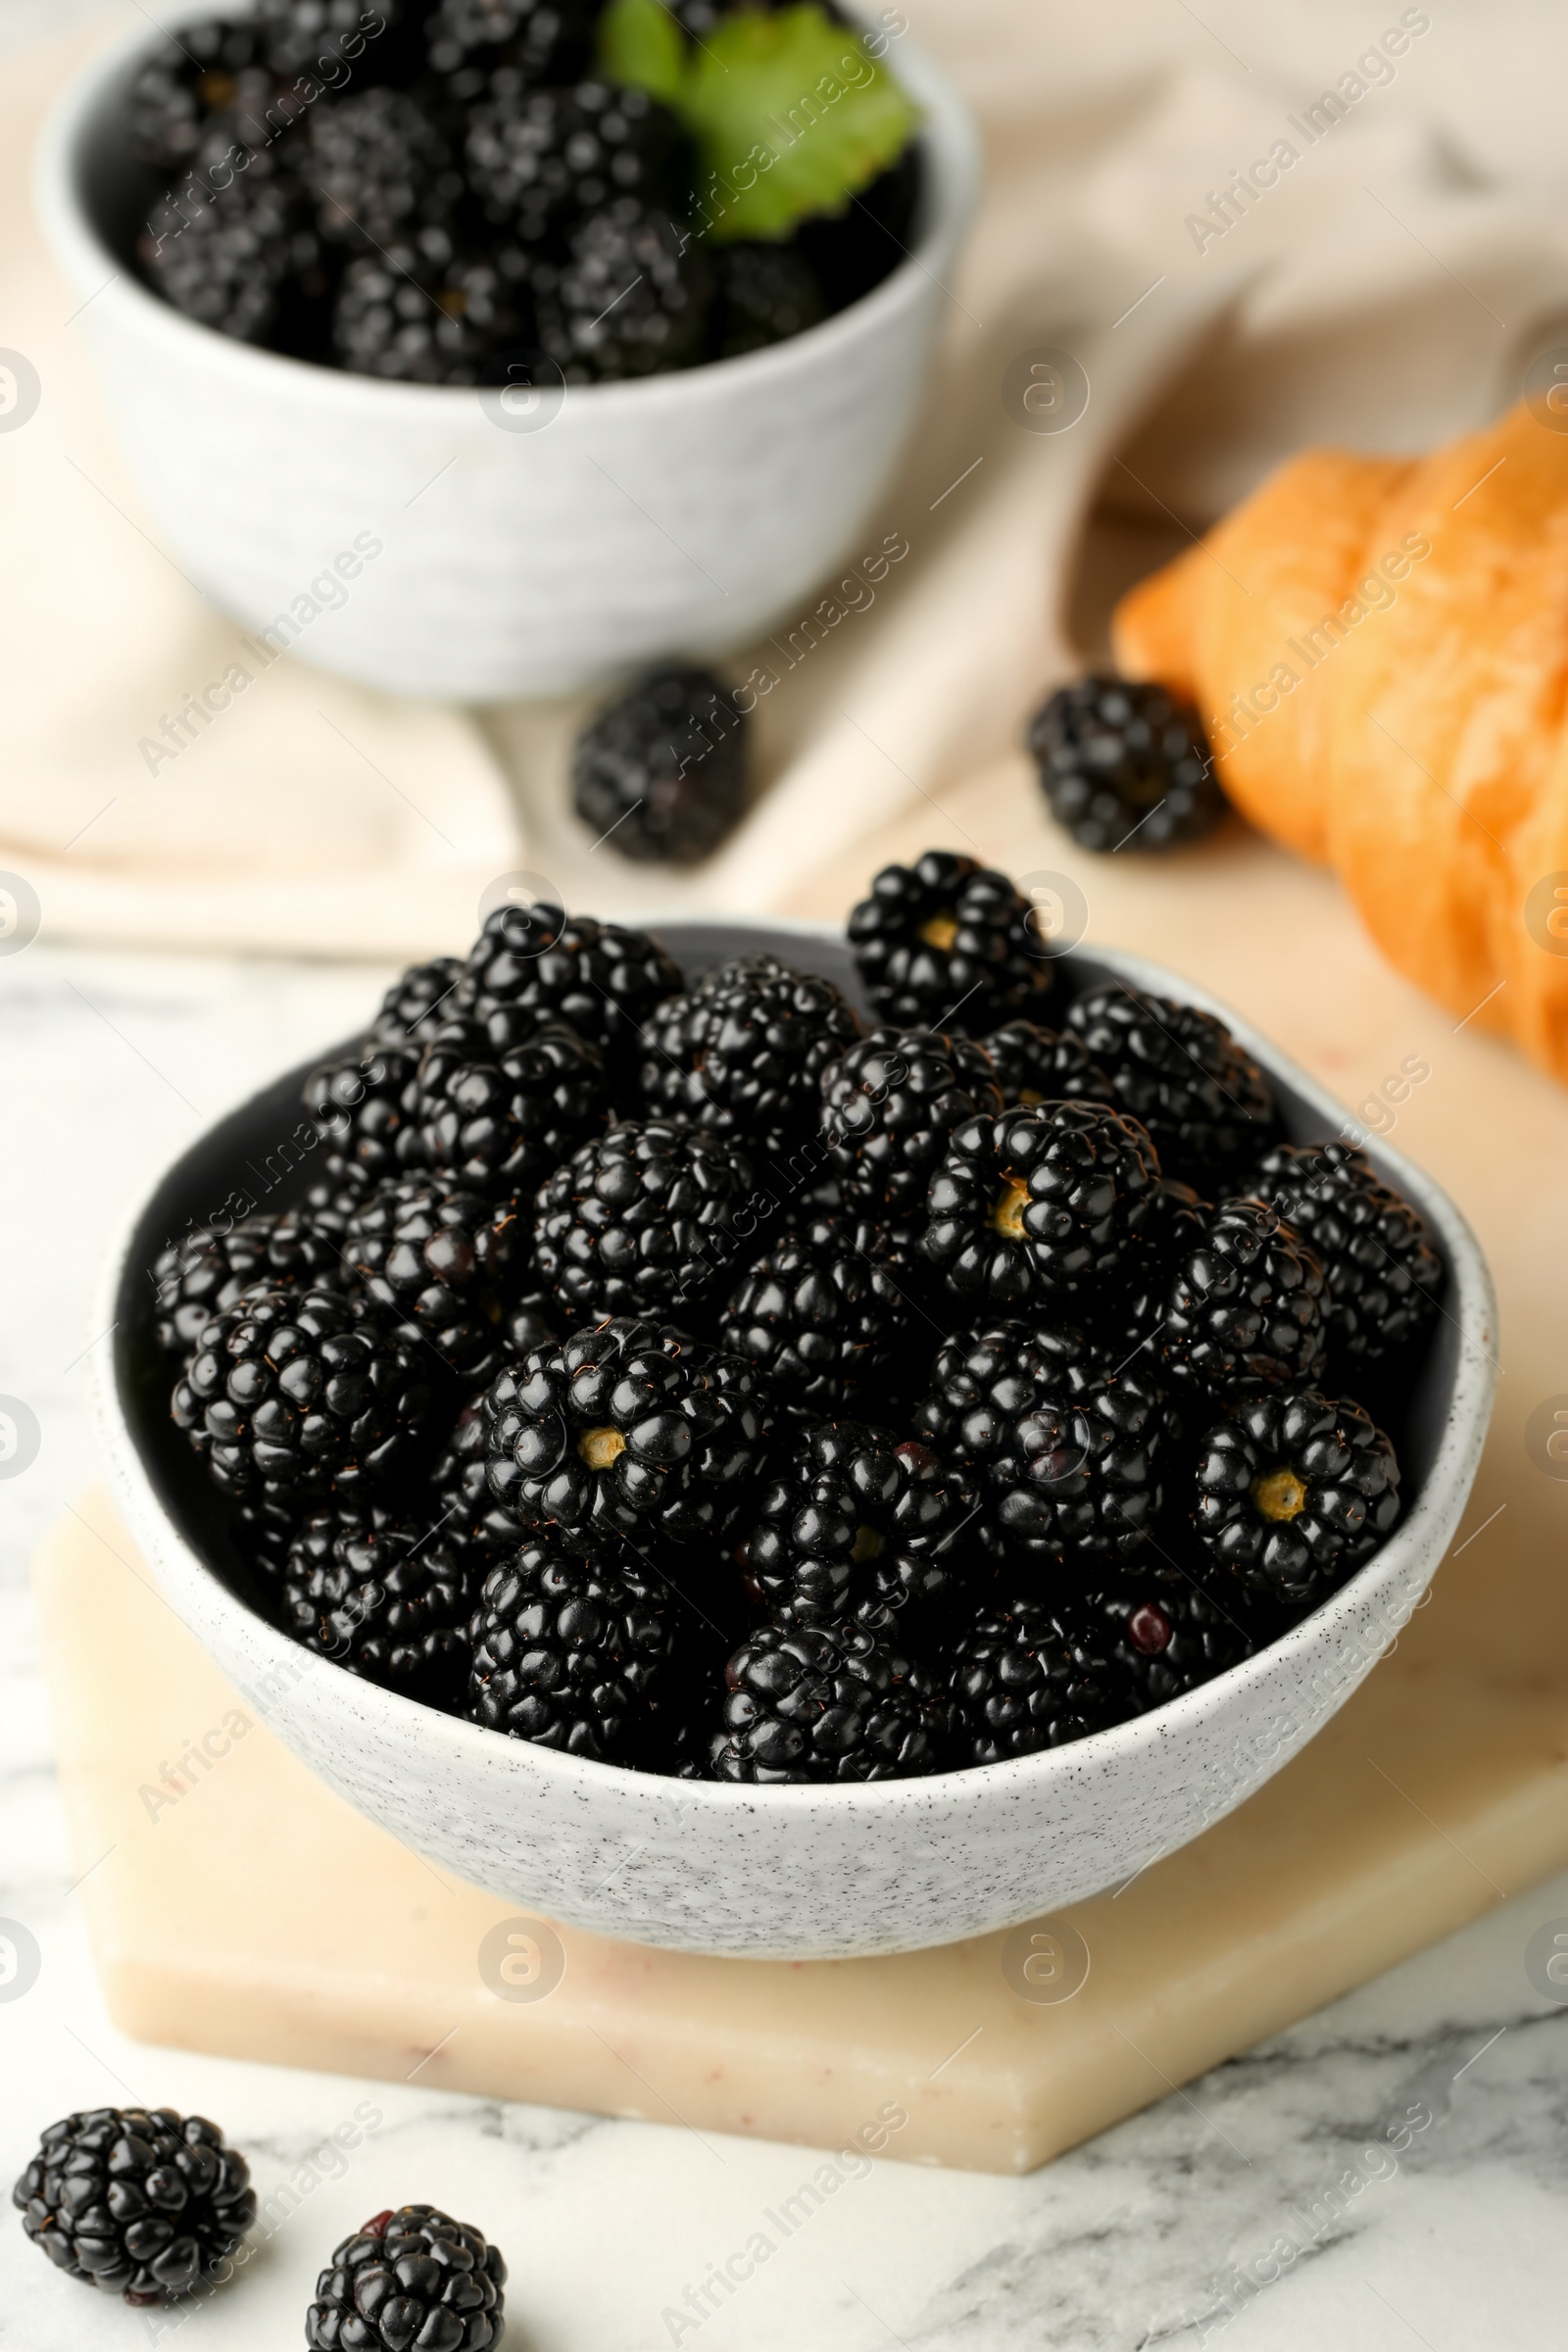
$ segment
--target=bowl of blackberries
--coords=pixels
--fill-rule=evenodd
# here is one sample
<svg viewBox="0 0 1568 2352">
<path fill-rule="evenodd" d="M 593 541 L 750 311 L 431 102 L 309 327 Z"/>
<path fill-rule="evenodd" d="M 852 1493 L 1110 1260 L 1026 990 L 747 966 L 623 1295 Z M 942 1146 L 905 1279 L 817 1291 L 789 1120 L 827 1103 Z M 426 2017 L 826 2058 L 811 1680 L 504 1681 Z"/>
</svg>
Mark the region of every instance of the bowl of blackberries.
<svg viewBox="0 0 1568 2352">
<path fill-rule="evenodd" d="M 138 1211 L 111 1273 L 102 1424 L 122 1501 L 170 1598 L 257 1710 L 335 1788 L 442 1867 L 548 1915 L 656 1944 L 794 1956 L 912 1948 L 980 1933 L 1101 1889 L 1227 1812 L 1295 1752 L 1366 1673 L 1424 1592 L 1464 1506 L 1490 1411 L 1491 1283 L 1462 1218 L 1432 1181 L 1380 1146 L 1362 1150 L 1317 1085 L 1193 988 L 1124 953 L 1053 952 L 1027 896 L 971 858 L 936 851 L 879 873 L 843 933 L 736 921 L 627 929 L 541 904 L 498 906 L 469 953 L 408 970 L 359 1039 L 281 1079 L 188 1150 Z"/>
<path fill-rule="evenodd" d="M 313 579 L 376 540 L 307 650 L 321 664 L 397 691 L 480 700 L 578 689 L 664 656 L 722 654 L 798 618 L 876 512 L 917 417 L 948 278 L 977 196 L 977 145 L 968 116 L 946 78 L 916 51 L 900 11 L 855 17 L 830 0 L 181 0 L 85 69 L 58 105 L 40 155 L 39 209 L 75 294 L 133 474 L 166 542 L 193 581 L 253 629 L 299 637 Z"/>
</svg>

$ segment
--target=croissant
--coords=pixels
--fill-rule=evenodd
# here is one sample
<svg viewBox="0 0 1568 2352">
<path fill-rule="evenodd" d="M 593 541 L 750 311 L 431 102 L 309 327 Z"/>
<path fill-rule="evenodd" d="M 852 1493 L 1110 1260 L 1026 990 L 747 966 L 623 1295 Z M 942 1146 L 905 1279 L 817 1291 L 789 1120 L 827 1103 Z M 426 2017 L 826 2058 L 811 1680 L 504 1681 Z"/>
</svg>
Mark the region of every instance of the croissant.
<svg viewBox="0 0 1568 2352">
<path fill-rule="evenodd" d="M 1337 871 L 1370 932 L 1394 964 L 1466 1021 L 1507 1034 L 1558 1078 L 1568 1078 L 1568 413 L 1560 432 L 1524 403 L 1494 425 L 1411 462 L 1314 449 L 1286 464 L 1191 550 L 1124 597 L 1113 619 L 1114 648 L 1124 675 L 1161 680 L 1196 701 L 1209 728 L 1218 772 L 1232 801 L 1267 835 Z"/>
</svg>

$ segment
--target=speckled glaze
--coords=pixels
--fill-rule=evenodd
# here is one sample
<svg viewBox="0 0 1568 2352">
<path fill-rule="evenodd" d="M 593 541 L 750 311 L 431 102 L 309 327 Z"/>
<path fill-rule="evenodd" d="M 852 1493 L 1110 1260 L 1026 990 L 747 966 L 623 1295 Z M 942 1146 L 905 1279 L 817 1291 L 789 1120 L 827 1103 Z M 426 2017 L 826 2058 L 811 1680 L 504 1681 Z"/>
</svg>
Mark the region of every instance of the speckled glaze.
<svg viewBox="0 0 1568 2352">
<path fill-rule="evenodd" d="M 1415 1500 L 1392 1539 L 1346 1589 L 1273 1646 L 1157 1711 L 1054 1752 L 929 1781 L 819 1789 L 690 1784 L 600 1766 L 506 1740 L 375 1688 L 301 1651 L 255 1615 L 202 1557 L 162 1454 L 160 1405 L 137 1389 L 135 1333 L 148 1319 L 148 1268 L 165 1239 L 226 1196 L 225 1173 L 287 1132 L 302 1073 L 294 1073 L 220 1125 L 176 1163 L 138 1211 L 109 1267 L 100 1322 L 117 1326 L 115 1354 L 96 1391 L 97 1422 L 120 1501 L 169 1598 L 247 1699 L 303 1760 L 349 1801 L 445 1869 L 523 1906 L 605 1935 L 693 1951 L 752 1957 L 844 1957 L 926 1947 L 1014 1924 L 1097 1892 L 1200 1833 L 1281 1767 L 1350 1694 L 1418 1602 L 1456 1530 L 1479 1458 L 1493 1397 L 1495 1309 L 1489 1271 L 1465 1221 L 1439 1187 L 1396 1152 L 1368 1147 L 1383 1173 L 1421 1205 L 1436 1231 L 1450 1275 L 1445 1314 L 1413 1388 L 1407 1469 Z M 1221 1004 L 1142 958 L 1102 951 L 1061 959 L 1076 988 L 1110 974 L 1219 1012 L 1271 1072 L 1291 1139 L 1314 1141 L 1340 1132 L 1344 1108 Z M 661 934 L 689 976 L 735 953 L 772 950 L 856 989 L 847 948 L 835 933 L 737 923 L 661 926 Z"/>
<path fill-rule="evenodd" d="M 305 365 L 237 343 L 185 319 L 120 268 L 93 222 L 113 201 L 122 86 L 131 63 L 156 37 L 145 25 L 85 70 L 58 104 L 41 147 L 36 197 L 47 235 L 73 285 L 134 477 L 163 540 L 194 582 L 252 630 L 264 629 L 365 533 L 382 541 L 324 632 L 310 636 L 311 659 L 373 687 L 467 702 L 577 690 L 662 656 L 719 655 L 802 620 L 837 563 L 874 550 L 861 544 L 918 416 L 952 268 L 977 200 L 977 135 L 953 87 L 905 36 L 891 62 L 925 113 L 926 197 L 915 249 L 876 290 L 818 327 L 760 353 L 643 382 L 568 388 L 560 406 L 501 422 L 496 397 L 462 388 L 399 385 Z M 180 0 L 172 21 L 212 14 L 210 0 Z"/>
</svg>

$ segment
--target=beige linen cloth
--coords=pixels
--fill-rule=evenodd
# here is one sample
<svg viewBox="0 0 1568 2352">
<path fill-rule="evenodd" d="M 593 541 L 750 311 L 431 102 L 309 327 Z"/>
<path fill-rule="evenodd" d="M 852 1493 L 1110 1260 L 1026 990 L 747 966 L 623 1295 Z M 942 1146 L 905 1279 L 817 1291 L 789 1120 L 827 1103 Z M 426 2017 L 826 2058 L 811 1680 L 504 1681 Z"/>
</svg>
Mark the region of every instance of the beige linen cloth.
<svg viewBox="0 0 1568 2352">
<path fill-rule="evenodd" d="M 72 315 L 75 306 L 33 227 L 27 180 L 36 128 L 52 92 L 88 47 L 128 21 L 110 11 L 88 38 L 9 60 L 0 75 L 0 346 L 27 354 L 43 381 L 42 405 L 24 429 L 0 436 L 0 864 L 32 884 L 51 938 L 380 956 L 461 947 L 487 884 L 517 868 L 548 877 L 567 903 L 604 912 L 821 906 L 828 876 L 868 868 L 881 836 L 963 844 L 961 779 L 1007 754 L 1039 695 L 1082 663 L 1069 628 L 1088 514 L 1110 508 L 1172 535 L 1202 525 L 1282 455 L 1313 438 L 1404 451 L 1483 420 L 1512 397 L 1530 357 L 1568 331 L 1568 212 L 1558 100 L 1568 67 L 1568 20 L 1545 7 L 1319 1 L 1127 0 L 1094 11 L 1068 0 L 902 0 L 910 31 L 967 90 L 987 138 L 988 198 L 970 249 L 946 294 L 943 350 L 923 424 L 882 519 L 912 551 L 869 608 L 850 614 L 760 708 L 758 799 L 746 824 L 702 871 L 672 878 L 595 849 L 570 813 L 565 758 L 582 707 L 549 704 L 475 715 L 368 694 L 289 654 L 175 764 L 150 778 L 137 748 L 165 711 L 232 660 L 238 626 L 195 597 L 149 534 Z M 1088 411 L 1068 432 L 1027 431 L 1003 405 L 1008 363 L 1043 345 L 1070 351 L 1089 377 Z"/>
</svg>

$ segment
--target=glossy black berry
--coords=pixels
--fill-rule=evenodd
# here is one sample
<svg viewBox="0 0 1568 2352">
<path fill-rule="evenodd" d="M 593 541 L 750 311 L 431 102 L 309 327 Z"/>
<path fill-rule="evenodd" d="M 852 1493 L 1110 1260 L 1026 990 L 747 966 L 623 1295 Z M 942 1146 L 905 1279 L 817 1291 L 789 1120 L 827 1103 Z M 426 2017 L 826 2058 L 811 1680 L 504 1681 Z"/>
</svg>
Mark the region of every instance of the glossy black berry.
<svg viewBox="0 0 1568 2352">
<path fill-rule="evenodd" d="M 1168 1363 L 1181 1376 L 1204 1390 L 1218 1393 L 1243 1380 L 1283 1387 L 1316 1380 L 1326 1360 L 1327 1283 L 1320 1262 L 1277 1210 L 1260 1200 L 1241 1199 L 1224 1201 L 1206 1217 L 1203 1237 L 1179 1263 L 1167 1295 L 1162 1344 Z"/>
<path fill-rule="evenodd" d="M 935 1336 L 923 1306 L 924 1284 L 906 1267 L 883 1232 L 841 1216 L 821 1215 L 776 1235 L 732 1290 L 717 1326 L 720 1345 L 754 1362 L 782 1400 L 828 1413 L 852 1405 L 884 1412 L 891 1398 L 907 1391 L 918 1364 L 923 1335 Z"/>
<path fill-rule="evenodd" d="M 658 1004 L 683 987 L 680 971 L 664 950 L 649 935 L 587 917 L 567 917 L 560 907 L 539 902 L 525 907 L 508 903 L 491 913 L 468 957 L 463 1008 L 493 1025 L 498 1044 L 516 1042 L 519 1015 L 527 1015 L 537 1024 L 560 1019 L 617 1058 L 641 1050 L 643 1025 Z"/>
<path fill-rule="evenodd" d="M 874 878 L 870 896 L 851 911 L 848 933 L 866 994 L 884 1022 L 978 1037 L 1015 1015 L 1033 1017 L 1050 996 L 1055 975 L 1034 923 L 1033 906 L 1003 873 L 984 868 L 972 857 L 929 850 L 911 867 L 890 864 Z"/>
<path fill-rule="evenodd" d="M 1158 1180 L 1158 1164 L 1148 1137 L 1137 1121 L 1102 1103 L 1081 1101 L 1050 1102 L 966 1121 L 954 1131 L 929 1190 L 924 1248 L 956 1297 L 1005 1311 L 1014 1311 L 1113 1280 L 1139 1244 Z"/>
<path fill-rule="evenodd" d="M 1309 1146 L 1277 1146 L 1261 1160 L 1250 1188 L 1279 1210 L 1322 1264 L 1327 1280 L 1327 1334 L 1329 1348 L 1348 1365 L 1382 1364 L 1406 1352 L 1433 1324 L 1445 1277 L 1429 1226 L 1419 1210 L 1381 1180 L 1363 1152 L 1339 1141 Z"/>
<path fill-rule="evenodd" d="M 466 146 L 468 184 L 489 219 L 519 234 L 527 245 L 544 245 L 622 198 L 679 215 L 690 201 L 692 151 L 677 117 L 645 91 L 589 79 L 569 89 L 531 83 L 514 69 L 502 69 L 468 118 Z"/>
<path fill-rule="evenodd" d="M 330 327 L 333 355 L 345 370 L 401 382 L 468 385 L 492 382 L 505 355 L 523 352 L 533 335 L 529 292 L 494 263 L 464 250 L 443 226 L 429 226 L 377 251 L 357 256 L 347 265 L 334 300 Z"/>
<path fill-rule="evenodd" d="M 1391 1441 L 1356 1403 L 1301 1388 L 1245 1396 L 1203 1437 L 1198 1451 L 1195 1517 L 1199 1535 L 1215 1562 L 1250 1591 L 1292 1603 L 1316 1603 L 1369 1557 L 1392 1530 L 1398 1516 L 1400 1472 Z"/>
<path fill-rule="evenodd" d="M 881 1028 L 853 1047 L 823 1073 L 821 1132 L 847 1203 L 860 1213 L 898 1220 L 923 1215 L 929 1186 L 946 1153 L 952 1133 L 966 1120 L 999 1113 L 1003 1104 L 993 1066 L 983 1048 L 956 1035 Z"/>
<path fill-rule="evenodd" d="M 435 1030 L 456 1008 L 453 997 L 466 969 L 462 959 L 445 956 L 406 969 L 385 995 L 366 1042 L 416 1051 L 428 1043 Z"/>
<path fill-rule="evenodd" d="M 163 1349 L 182 1358 L 196 1344 L 212 1315 L 232 1305 L 243 1291 L 259 1281 L 287 1287 L 334 1287 L 340 1278 L 345 1220 L 323 1209 L 254 1215 L 237 1224 L 195 1230 L 161 1252 L 152 1269 L 157 1339 Z"/>
<path fill-rule="evenodd" d="M 13 2187 L 25 2234 L 66 2274 L 138 2306 L 162 2305 L 219 2279 L 256 2217 L 257 2202 L 244 2156 L 226 2146 L 220 2129 L 200 2117 L 182 2117 L 171 2109 L 102 2109 L 72 2114 L 44 2130 L 38 2151 Z"/>
<path fill-rule="evenodd" d="M 416 97 L 385 87 L 347 89 L 314 108 L 308 120 L 309 137 L 302 167 L 316 199 L 318 224 L 323 237 L 356 253 L 382 254 L 412 238 L 420 226 L 445 224 L 461 195 L 461 181 L 444 138 Z"/>
<path fill-rule="evenodd" d="M 950 1670 L 952 1693 L 960 1712 L 965 1764 L 987 1765 L 1067 1744 L 1110 1725 L 1133 1710 L 1117 1682 L 1088 1611 L 1078 1607 L 1057 1608 L 1029 1595 L 985 1607 L 954 1645 Z"/>
<path fill-rule="evenodd" d="M 564 1023 L 552 1021 L 530 1029 L 520 1042 L 498 1048 L 483 1022 L 457 1013 L 437 1024 L 420 1060 L 415 1098 L 421 1159 L 458 1183 L 503 1198 L 531 1193 L 586 1139 L 605 1125 L 611 1093 L 601 1051 Z"/>
<path fill-rule="evenodd" d="M 819 1121 L 822 1074 L 860 1037 L 860 1023 L 831 980 L 795 970 L 769 955 L 734 959 L 706 974 L 688 995 L 667 1000 L 648 1022 L 640 1084 L 653 1115 L 682 1117 L 718 1135 L 735 1138 L 754 1158 L 769 1162 L 813 1133 Z"/>
<path fill-rule="evenodd" d="M 254 25 L 214 21 L 182 26 L 179 37 L 164 40 L 135 71 L 125 98 L 126 125 L 132 157 L 172 180 L 190 167 L 215 121 L 243 108 L 251 112 L 272 94 L 271 76 L 258 65 L 258 45 Z"/>
<path fill-rule="evenodd" d="M 1067 1025 L 1109 1078 L 1118 1104 L 1142 1122 L 1155 1146 L 1163 1173 L 1209 1194 L 1233 1189 L 1234 1180 L 1272 1139 L 1274 1112 L 1272 1091 L 1263 1070 L 1221 1021 L 1192 1005 L 1138 992 L 1116 981 L 1091 989 L 1068 1008 Z"/>
<path fill-rule="evenodd" d="M 506 2264 L 477 2229 L 456 2222 L 431 2206 L 419 2204 L 378 2214 L 336 2247 L 327 2268 L 320 2273 L 306 2320 L 306 2342 L 313 2352 L 491 2352 L 502 2341 Z"/>
<path fill-rule="evenodd" d="M 370 1043 L 350 1058 L 318 1067 L 307 1080 L 301 1098 L 318 1135 L 325 1173 L 336 1182 L 366 1192 L 418 1163 L 419 1148 L 417 1109 L 415 1088 L 420 1056 L 416 1048 Z"/>
<path fill-rule="evenodd" d="M 1099 853 L 1126 850 L 1155 853 L 1203 838 L 1219 823 L 1227 806 L 1197 709 L 1159 685 L 1093 675 L 1054 693 L 1032 722 L 1029 741 L 1052 813 L 1080 847 Z"/>
<path fill-rule="evenodd" d="M 368 1198 L 348 1223 L 343 1259 L 364 1291 L 427 1342 L 445 1367 L 470 1387 L 493 1376 L 508 1349 L 501 1301 L 526 1235 L 512 1199 L 497 1200 L 441 1176 L 419 1174 L 390 1182 Z"/>
<path fill-rule="evenodd" d="M 540 345 L 569 385 L 627 380 L 688 368 L 703 359 L 712 282 L 708 251 L 662 210 L 626 196 L 585 219 L 569 237 L 565 260 L 557 270 L 538 276 L 537 313 Z"/>
<path fill-rule="evenodd" d="M 1111 1102 L 1115 1100 L 1108 1078 L 1091 1059 L 1080 1039 L 1069 1031 L 1054 1031 L 1027 1020 L 1008 1021 L 982 1041 L 995 1066 L 1005 1108 L 1033 1106 L 1048 1101 L 1084 1100 Z"/>
<path fill-rule="evenodd" d="M 682 1122 L 627 1121 L 584 1145 L 537 1193 L 533 1228 L 534 1263 L 569 1317 L 581 1323 L 612 1315 L 691 1313 L 732 1282 L 742 1241 L 736 1224 L 753 1191 L 751 1166 L 732 1142 Z"/>
<path fill-rule="evenodd" d="M 596 840 L 632 862 L 699 863 L 715 850 L 740 820 L 747 800 L 750 727 L 730 692 L 712 672 L 677 664 L 652 672 L 608 704 L 585 725 L 575 747 L 571 770 L 575 812 Z"/>
<path fill-rule="evenodd" d="M 459 1545 L 472 1575 L 477 1578 L 529 1538 L 532 1524 L 504 1506 L 493 1494 L 487 1474 L 488 1425 L 481 1392 L 462 1409 L 452 1433 L 431 1473 L 428 1507 L 430 1527 Z"/>
<path fill-rule="evenodd" d="M 1086 1315 L 1112 1360 L 1119 1363 L 1137 1352 L 1144 1369 L 1155 1372 L 1165 1361 L 1169 1293 L 1179 1267 L 1205 1240 L 1214 1211 L 1191 1187 L 1163 1177 L 1149 1198 L 1147 1218 L 1137 1244 L 1106 1288 L 1086 1304 Z"/>
<path fill-rule="evenodd" d="M 718 1780 L 748 1783 L 860 1782 L 923 1776 L 950 1769 L 956 1760 L 956 1716 L 935 1672 L 902 1647 L 856 1626 L 765 1626 L 751 1634 L 727 1662 L 720 1730 L 713 1740 L 709 1768 Z"/>
<path fill-rule="evenodd" d="M 287 165 L 288 148 L 257 155 L 242 172 L 231 168 L 232 181 L 215 192 L 209 182 L 231 148 L 244 153 L 243 142 L 227 138 L 220 123 L 196 154 L 195 174 L 154 212 L 136 249 L 151 285 L 175 309 L 194 321 L 239 341 L 257 342 L 280 335 L 289 315 L 292 293 L 302 281 L 316 287 L 321 269 L 321 255 L 308 194 Z"/>
<path fill-rule="evenodd" d="M 307 1521 L 284 1565 L 280 1621 L 293 1639 L 353 1674 L 443 1709 L 456 1709 L 465 1689 L 468 1662 L 467 1624 L 473 1604 L 473 1580 L 461 1544 L 449 1534 L 403 1518 L 375 1526 L 344 1527 L 329 1513 Z"/>
<path fill-rule="evenodd" d="M 1085 1604 L 1109 1668 L 1134 1708 L 1142 1712 L 1197 1688 L 1253 1654 L 1274 1628 L 1262 1629 L 1261 1613 L 1234 1580 L 1205 1561 L 1200 1574 L 1184 1574 L 1158 1556 L 1124 1580 L 1093 1591 Z"/>
</svg>

